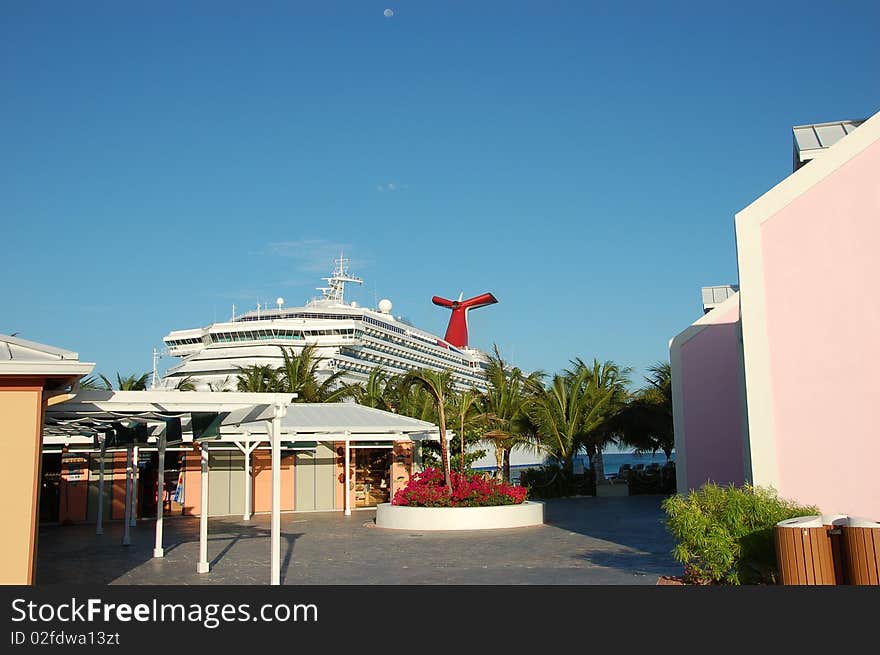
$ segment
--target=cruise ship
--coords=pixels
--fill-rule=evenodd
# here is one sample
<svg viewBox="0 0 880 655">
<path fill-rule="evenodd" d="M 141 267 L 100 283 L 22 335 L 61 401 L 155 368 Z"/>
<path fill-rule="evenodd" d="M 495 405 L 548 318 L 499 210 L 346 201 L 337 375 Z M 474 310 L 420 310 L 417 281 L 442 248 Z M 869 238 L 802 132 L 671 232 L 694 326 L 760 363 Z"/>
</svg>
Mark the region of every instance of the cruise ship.
<svg viewBox="0 0 880 655">
<path fill-rule="evenodd" d="M 345 284 L 363 284 L 361 279 L 348 273 L 349 260 L 340 256 L 330 277 L 324 279 L 328 285 L 318 288 L 322 295 L 299 307 L 285 307 L 281 297 L 273 308 L 260 307 L 222 322 L 205 327 L 173 331 L 163 338 L 166 354 L 182 360 L 166 371 L 159 386 L 173 390 L 187 377 L 198 390 L 234 389 L 241 368 L 256 364 L 283 365 L 282 348 L 299 353 L 305 345 L 315 344 L 320 360 L 318 373 L 325 377 L 337 371 L 343 371 L 342 379 L 348 382 L 364 381 L 373 369 L 380 366 L 391 374 L 402 374 L 415 369 L 451 370 L 456 388 L 486 388 L 485 371 L 488 361 L 487 353 L 468 346 L 468 311 L 498 302 L 490 292 L 468 299 L 449 300 L 434 295 L 433 303 L 449 309 L 453 312 L 444 338 L 415 327 L 391 313 L 392 303 L 387 299 L 380 300 L 375 310 L 345 300 Z"/>
</svg>

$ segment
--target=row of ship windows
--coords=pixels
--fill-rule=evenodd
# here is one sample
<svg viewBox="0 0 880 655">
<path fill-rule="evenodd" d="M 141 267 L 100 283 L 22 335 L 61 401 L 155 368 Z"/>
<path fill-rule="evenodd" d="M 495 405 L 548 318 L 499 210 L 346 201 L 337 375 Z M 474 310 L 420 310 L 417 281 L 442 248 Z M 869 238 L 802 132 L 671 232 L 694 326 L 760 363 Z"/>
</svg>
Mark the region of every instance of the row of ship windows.
<svg viewBox="0 0 880 655">
<path fill-rule="evenodd" d="M 421 336 L 411 332 L 406 332 L 400 331 L 407 336 L 431 344 L 434 348 L 423 351 L 428 352 L 433 355 L 446 359 L 454 363 L 460 363 L 460 359 L 457 359 L 440 351 L 440 348 L 435 340 L 431 341 Z M 417 349 L 418 344 L 406 343 L 404 339 L 392 336 L 376 330 L 366 329 L 366 334 L 380 339 L 386 342 L 409 347 L 410 348 Z M 387 329 L 391 327 L 380 323 L 376 322 L 376 324 Z"/>
<path fill-rule="evenodd" d="M 401 372 L 406 372 L 410 370 L 400 363 L 393 362 L 381 363 L 367 357 L 359 351 L 343 347 L 340 350 L 340 355 L 346 356 L 364 363 L 364 365 L 369 369 L 375 368 L 378 364 L 387 369 L 395 369 Z M 352 365 L 342 360 L 333 360 L 336 366 L 345 365 Z"/>
<path fill-rule="evenodd" d="M 383 334 L 368 330 L 367 334 L 381 341 L 392 344 L 391 350 L 398 356 L 405 358 L 414 358 L 427 364 L 435 364 L 426 356 L 421 353 L 425 352 L 416 345 L 405 344 L 419 354 L 413 355 L 397 346 L 403 346 L 391 340 Z M 444 353 L 433 351 L 429 351 L 432 356 L 458 366 L 468 366 L 468 363 L 464 362 L 459 358 L 455 358 Z M 469 366 L 473 367 L 472 362 Z"/>
<path fill-rule="evenodd" d="M 274 314 L 270 316 L 266 316 L 252 315 L 240 317 L 237 321 L 245 322 L 246 321 L 255 321 L 285 319 L 301 319 L 305 318 L 316 319 L 329 319 L 348 320 L 352 319 L 357 320 L 361 318 L 360 316 L 347 314 L 311 313 L 296 312 L 292 313 Z"/>
<path fill-rule="evenodd" d="M 365 322 L 399 334 L 406 334 L 406 331 L 401 328 L 379 321 L 368 316 L 364 316 L 362 320 Z"/>
<path fill-rule="evenodd" d="M 174 346 L 196 344 L 203 344 L 203 338 L 188 338 L 184 339 L 169 340 L 165 342 L 169 346 Z"/>
<path fill-rule="evenodd" d="M 436 343 L 431 343 L 436 348 L 432 349 L 426 349 L 421 352 L 427 352 L 433 356 L 447 361 L 451 363 L 463 366 L 466 365 L 461 358 L 457 358 L 449 354 L 441 349 L 436 347 Z M 367 334 L 374 336 L 390 343 L 396 343 L 403 346 L 403 344 L 398 341 L 393 341 L 387 336 L 379 332 L 368 330 Z M 416 345 L 405 344 L 411 348 L 416 349 Z M 410 334 L 411 337 L 416 335 Z"/>
<path fill-rule="evenodd" d="M 340 354 L 365 362 L 368 369 L 372 369 L 376 364 L 375 359 L 368 358 L 358 351 L 347 348 L 340 348 Z M 459 376 L 464 379 L 475 379 L 481 382 L 485 381 L 483 377 L 469 371 L 452 370 L 453 376 Z M 409 370 L 400 364 L 394 363 L 385 363 L 384 366 L 392 368 L 396 368 L 402 371 Z M 350 368 L 353 366 L 345 362 L 337 360 L 337 365 L 343 368 Z"/>
<path fill-rule="evenodd" d="M 221 333 L 216 333 L 209 335 L 212 343 L 223 343 L 241 341 L 284 339 L 302 340 L 306 337 L 321 336 L 339 336 L 355 338 L 360 336 L 363 332 L 352 329 L 337 329 L 303 330 L 265 329 L 261 330 Z"/>
<path fill-rule="evenodd" d="M 427 366 L 443 366 L 424 357 L 414 356 L 408 353 L 396 349 L 388 354 L 405 359 L 414 359 Z M 459 361 L 454 363 L 458 366 L 452 369 L 453 373 L 464 376 L 476 376 L 482 380 L 482 376 L 467 369 L 467 364 Z M 343 347 L 340 350 L 341 353 L 354 358 L 369 361 L 369 358 L 358 350 Z M 470 363 L 470 367 L 475 368 L 477 364 L 482 369 L 486 369 L 486 364 L 480 361 L 478 364 Z"/>
<path fill-rule="evenodd" d="M 298 330 L 270 329 L 261 330 L 217 333 L 208 334 L 208 343 L 225 343 L 280 339 L 301 340 L 306 337 L 319 336 L 340 336 L 352 338 L 356 338 L 362 335 L 362 331 L 350 329 Z M 166 342 L 170 347 L 195 343 L 205 343 L 200 339 L 185 339 Z"/>
<path fill-rule="evenodd" d="M 394 332 L 401 334 L 406 334 L 406 331 L 401 328 L 367 316 L 344 314 L 318 313 L 309 313 L 298 312 L 294 313 L 286 313 L 269 317 L 261 316 L 244 316 L 237 320 L 242 321 L 249 321 L 287 319 L 324 319 L 347 320 L 361 320 L 372 325 Z"/>
</svg>

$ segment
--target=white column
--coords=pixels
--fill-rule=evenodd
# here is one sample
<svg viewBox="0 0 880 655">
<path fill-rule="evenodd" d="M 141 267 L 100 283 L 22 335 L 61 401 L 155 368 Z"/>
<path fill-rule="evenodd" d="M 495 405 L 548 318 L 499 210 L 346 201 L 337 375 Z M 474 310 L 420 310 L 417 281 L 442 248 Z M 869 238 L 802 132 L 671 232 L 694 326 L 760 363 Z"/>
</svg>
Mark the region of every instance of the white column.
<svg viewBox="0 0 880 655">
<path fill-rule="evenodd" d="M 260 444 L 260 441 L 256 441 L 251 443 L 246 454 L 247 462 L 248 460 L 248 475 L 247 502 L 248 520 L 251 518 L 254 512 L 253 478 L 252 454 Z"/>
<path fill-rule="evenodd" d="M 155 534 L 155 545 L 153 553 L 153 558 L 160 558 L 164 556 L 163 539 L 163 520 L 164 498 L 165 457 L 167 426 L 162 432 L 159 439 L 158 462 L 157 511 Z"/>
<path fill-rule="evenodd" d="M 244 451 L 243 449 L 244 459 L 244 509 L 243 520 L 248 521 L 250 520 L 252 512 L 251 505 L 251 496 L 252 486 L 251 482 L 250 459 L 251 450 L 249 441 L 246 441 Z"/>
<path fill-rule="evenodd" d="M 344 515 L 351 516 L 350 493 L 351 482 L 350 477 L 350 434 L 346 431 L 345 438 L 344 487 Z"/>
<path fill-rule="evenodd" d="M 280 451 L 281 421 L 276 410 L 276 415 L 269 426 L 271 445 L 272 493 L 271 520 L 271 540 L 270 549 L 271 571 L 271 585 L 280 585 L 280 513 L 281 491 L 280 468 Z"/>
<path fill-rule="evenodd" d="M 256 448 L 260 441 L 251 443 L 249 440 L 250 434 L 247 430 L 244 434 L 246 439 L 243 446 L 241 442 L 234 442 L 244 456 L 244 508 L 243 521 L 249 521 L 253 513 L 252 502 L 251 458 L 251 454 Z"/>
<path fill-rule="evenodd" d="M 131 503 L 132 507 L 131 516 L 131 526 L 135 528 L 137 521 L 138 489 L 139 467 L 139 449 L 136 445 L 133 450 L 134 465 L 132 473 L 132 498 Z"/>
<path fill-rule="evenodd" d="M 201 574 L 209 572 L 210 566 L 207 560 L 208 518 L 209 511 L 208 484 L 209 470 L 208 449 L 206 444 L 200 443 L 201 457 L 201 497 L 200 520 L 200 540 L 199 561 L 197 567 L 197 572 Z"/>
<path fill-rule="evenodd" d="M 103 525 L 104 485 L 105 473 L 105 460 L 107 437 L 106 432 L 101 440 L 101 446 L 99 464 L 98 504 L 97 509 L 96 535 L 100 535 L 104 534 Z"/>
<path fill-rule="evenodd" d="M 124 531 L 122 545 L 127 546 L 131 544 L 130 535 L 131 499 L 132 491 L 131 487 L 132 483 L 131 471 L 132 465 L 133 446 L 127 446 L 125 499 Z"/>
</svg>

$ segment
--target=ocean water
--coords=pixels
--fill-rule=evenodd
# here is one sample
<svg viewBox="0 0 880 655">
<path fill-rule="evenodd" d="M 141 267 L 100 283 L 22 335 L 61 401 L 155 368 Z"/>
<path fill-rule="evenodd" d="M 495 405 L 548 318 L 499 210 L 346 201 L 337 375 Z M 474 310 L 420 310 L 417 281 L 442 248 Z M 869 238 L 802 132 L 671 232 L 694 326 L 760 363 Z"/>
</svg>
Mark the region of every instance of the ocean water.
<svg viewBox="0 0 880 655">
<path fill-rule="evenodd" d="M 666 456 L 661 452 L 654 454 L 637 455 L 633 453 L 603 453 L 604 472 L 606 477 L 618 473 L 621 466 L 628 463 L 633 468 L 638 464 L 642 464 L 646 467 L 652 463 L 656 463 L 662 466 L 666 463 Z M 515 481 L 519 476 L 519 472 L 533 467 L 533 465 L 511 466 L 511 476 Z M 589 466 L 589 458 L 585 455 L 575 458 L 575 470 L 577 471 L 580 465 L 585 468 Z M 675 452 L 670 459 L 675 462 Z"/>
<path fill-rule="evenodd" d="M 647 467 L 649 464 L 656 463 L 662 466 L 667 462 L 666 457 L 661 451 L 653 455 L 649 454 L 643 455 L 636 455 L 632 453 L 603 453 L 603 458 L 604 472 L 606 477 L 612 474 L 617 474 L 621 466 L 625 464 L 630 464 L 633 468 L 638 464 L 643 464 Z M 585 456 L 577 459 L 582 460 L 585 467 L 589 465 L 589 459 Z M 675 454 L 673 453 L 671 459 L 674 463 L 675 459 Z"/>
</svg>

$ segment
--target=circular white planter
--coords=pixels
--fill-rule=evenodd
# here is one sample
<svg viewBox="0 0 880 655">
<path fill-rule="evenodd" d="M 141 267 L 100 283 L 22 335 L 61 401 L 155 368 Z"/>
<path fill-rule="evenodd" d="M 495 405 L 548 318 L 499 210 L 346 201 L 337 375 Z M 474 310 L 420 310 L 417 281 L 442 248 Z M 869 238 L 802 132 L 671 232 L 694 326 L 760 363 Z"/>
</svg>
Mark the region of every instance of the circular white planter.
<svg viewBox="0 0 880 655">
<path fill-rule="evenodd" d="M 484 507 L 420 507 L 398 506 L 387 503 L 377 504 L 376 523 L 377 527 L 392 529 L 428 531 L 433 530 L 480 530 L 525 527 L 543 524 L 544 514 L 544 504 L 540 502 L 527 501 L 522 504 Z"/>
</svg>

